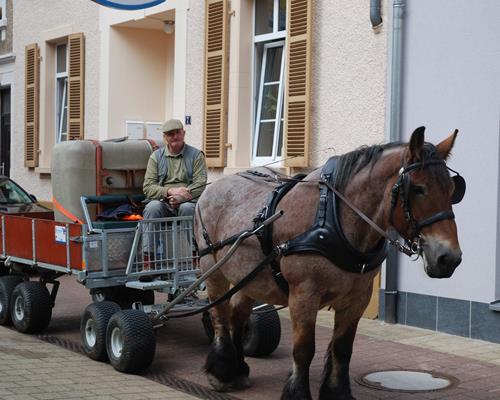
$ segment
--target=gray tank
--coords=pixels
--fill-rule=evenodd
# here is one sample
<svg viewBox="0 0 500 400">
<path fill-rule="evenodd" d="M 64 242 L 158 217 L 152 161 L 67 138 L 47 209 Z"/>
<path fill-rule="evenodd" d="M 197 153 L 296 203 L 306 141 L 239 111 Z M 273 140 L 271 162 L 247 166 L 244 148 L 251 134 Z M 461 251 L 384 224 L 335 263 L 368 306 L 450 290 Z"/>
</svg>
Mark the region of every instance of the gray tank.
<svg viewBox="0 0 500 400">
<path fill-rule="evenodd" d="M 56 221 L 75 222 L 76 217 L 82 222 L 84 218 L 80 203 L 80 196 L 88 196 L 114 194 L 142 194 L 142 189 L 145 171 L 149 157 L 156 147 L 155 142 L 147 140 L 128 140 L 102 141 L 85 140 L 81 141 L 68 141 L 57 144 L 54 148 L 51 167 L 53 199 Z M 91 213 L 95 218 L 95 210 L 91 209 Z"/>
</svg>

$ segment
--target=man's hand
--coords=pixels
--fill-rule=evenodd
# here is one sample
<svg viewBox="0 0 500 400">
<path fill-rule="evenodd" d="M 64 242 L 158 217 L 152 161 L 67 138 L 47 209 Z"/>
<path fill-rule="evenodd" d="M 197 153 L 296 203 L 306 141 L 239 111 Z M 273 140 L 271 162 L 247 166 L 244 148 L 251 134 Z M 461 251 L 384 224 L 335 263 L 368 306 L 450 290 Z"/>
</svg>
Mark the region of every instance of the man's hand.
<svg viewBox="0 0 500 400">
<path fill-rule="evenodd" d="M 192 195 L 186 187 L 179 187 L 177 188 L 171 188 L 167 190 L 166 191 L 167 199 L 170 205 L 174 208 L 178 208 L 181 203 L 189 201 L 192 199 Z"/>
</svg>

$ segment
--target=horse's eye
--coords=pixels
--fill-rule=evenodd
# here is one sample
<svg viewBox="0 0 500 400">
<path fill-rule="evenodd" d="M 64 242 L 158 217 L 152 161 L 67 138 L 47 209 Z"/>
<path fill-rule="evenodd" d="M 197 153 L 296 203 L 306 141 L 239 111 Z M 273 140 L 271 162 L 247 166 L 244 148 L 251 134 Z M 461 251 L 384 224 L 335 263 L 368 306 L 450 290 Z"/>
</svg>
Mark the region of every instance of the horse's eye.
<svg viewBox="0 0 500 400">
<path fill-rule="evenodd" d="M 411 188 L 412 193 L 418 196 L 425 196 L 427 191 L 426 192 L 426 187 L 422 185 L 412 185 Z"/>
</svg>

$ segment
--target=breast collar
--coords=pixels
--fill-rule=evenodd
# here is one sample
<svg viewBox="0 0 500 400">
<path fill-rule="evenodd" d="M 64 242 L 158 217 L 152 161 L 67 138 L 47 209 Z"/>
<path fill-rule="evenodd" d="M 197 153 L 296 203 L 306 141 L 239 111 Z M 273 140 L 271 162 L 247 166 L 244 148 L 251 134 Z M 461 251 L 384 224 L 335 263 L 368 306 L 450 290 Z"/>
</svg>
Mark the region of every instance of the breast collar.
<svg viewBox="0 0 500 400">
<path fill-rule="evenodd" d="M 370 271 L 378 267 L 386 259 L 388 246 L 387 242 L 383 237 L 372 251 L 365 253 L 360 252 L 349 243 L 344 234 L 339 219 L 338 197 L 324 184 L 320 184 L 320 199 L 314 223 L 310 229 L 305 232 L 286 242 L 282 248 L 282 252 L 284 256 L 295 253 L 304 252 L 314 252 L 320 254 L 342 269 L 354 273 L 361 273 Z M 337 166 L 338 157 L 331 157 L 324 166 L 321 173 L 321 181 L 325 181 L 335 186 L 334 172 Z"/>
</svg>

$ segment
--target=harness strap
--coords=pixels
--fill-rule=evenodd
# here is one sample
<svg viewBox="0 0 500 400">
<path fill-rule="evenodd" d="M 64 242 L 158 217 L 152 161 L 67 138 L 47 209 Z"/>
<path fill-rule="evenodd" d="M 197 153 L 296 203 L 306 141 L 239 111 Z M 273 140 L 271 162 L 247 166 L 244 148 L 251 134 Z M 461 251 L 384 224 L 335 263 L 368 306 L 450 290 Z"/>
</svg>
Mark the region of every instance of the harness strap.
<svg viewBox="0 0 500 400">
<path fill-rule="evenodd" d="M 432 224 L 439 221 L 447 219 L 454 219 L 455 217 L 453 211 L 442 211 L 422 221 L 418 222 L 417 223 L 417 229 L 419 230 L 424 227 Z"/>
<path fill-rule="evenodd" d="M 172 315 L 167 318 L 178 318 L 196 315 L 197 314 L 202 313 L 219 304 L 225 301 L 230 299 L 234 294 L 240 290 L 254 279 L 262 270 L 262 269 L 273 261 L 280 253 L 280 247 L 275 247 L 271 253 L 262 261 L 246 276 L 239 282 L 223 295 L 214 301 L 203 307 L 199 309 L 192 311 L 180 314 Z"/>
</svg>

